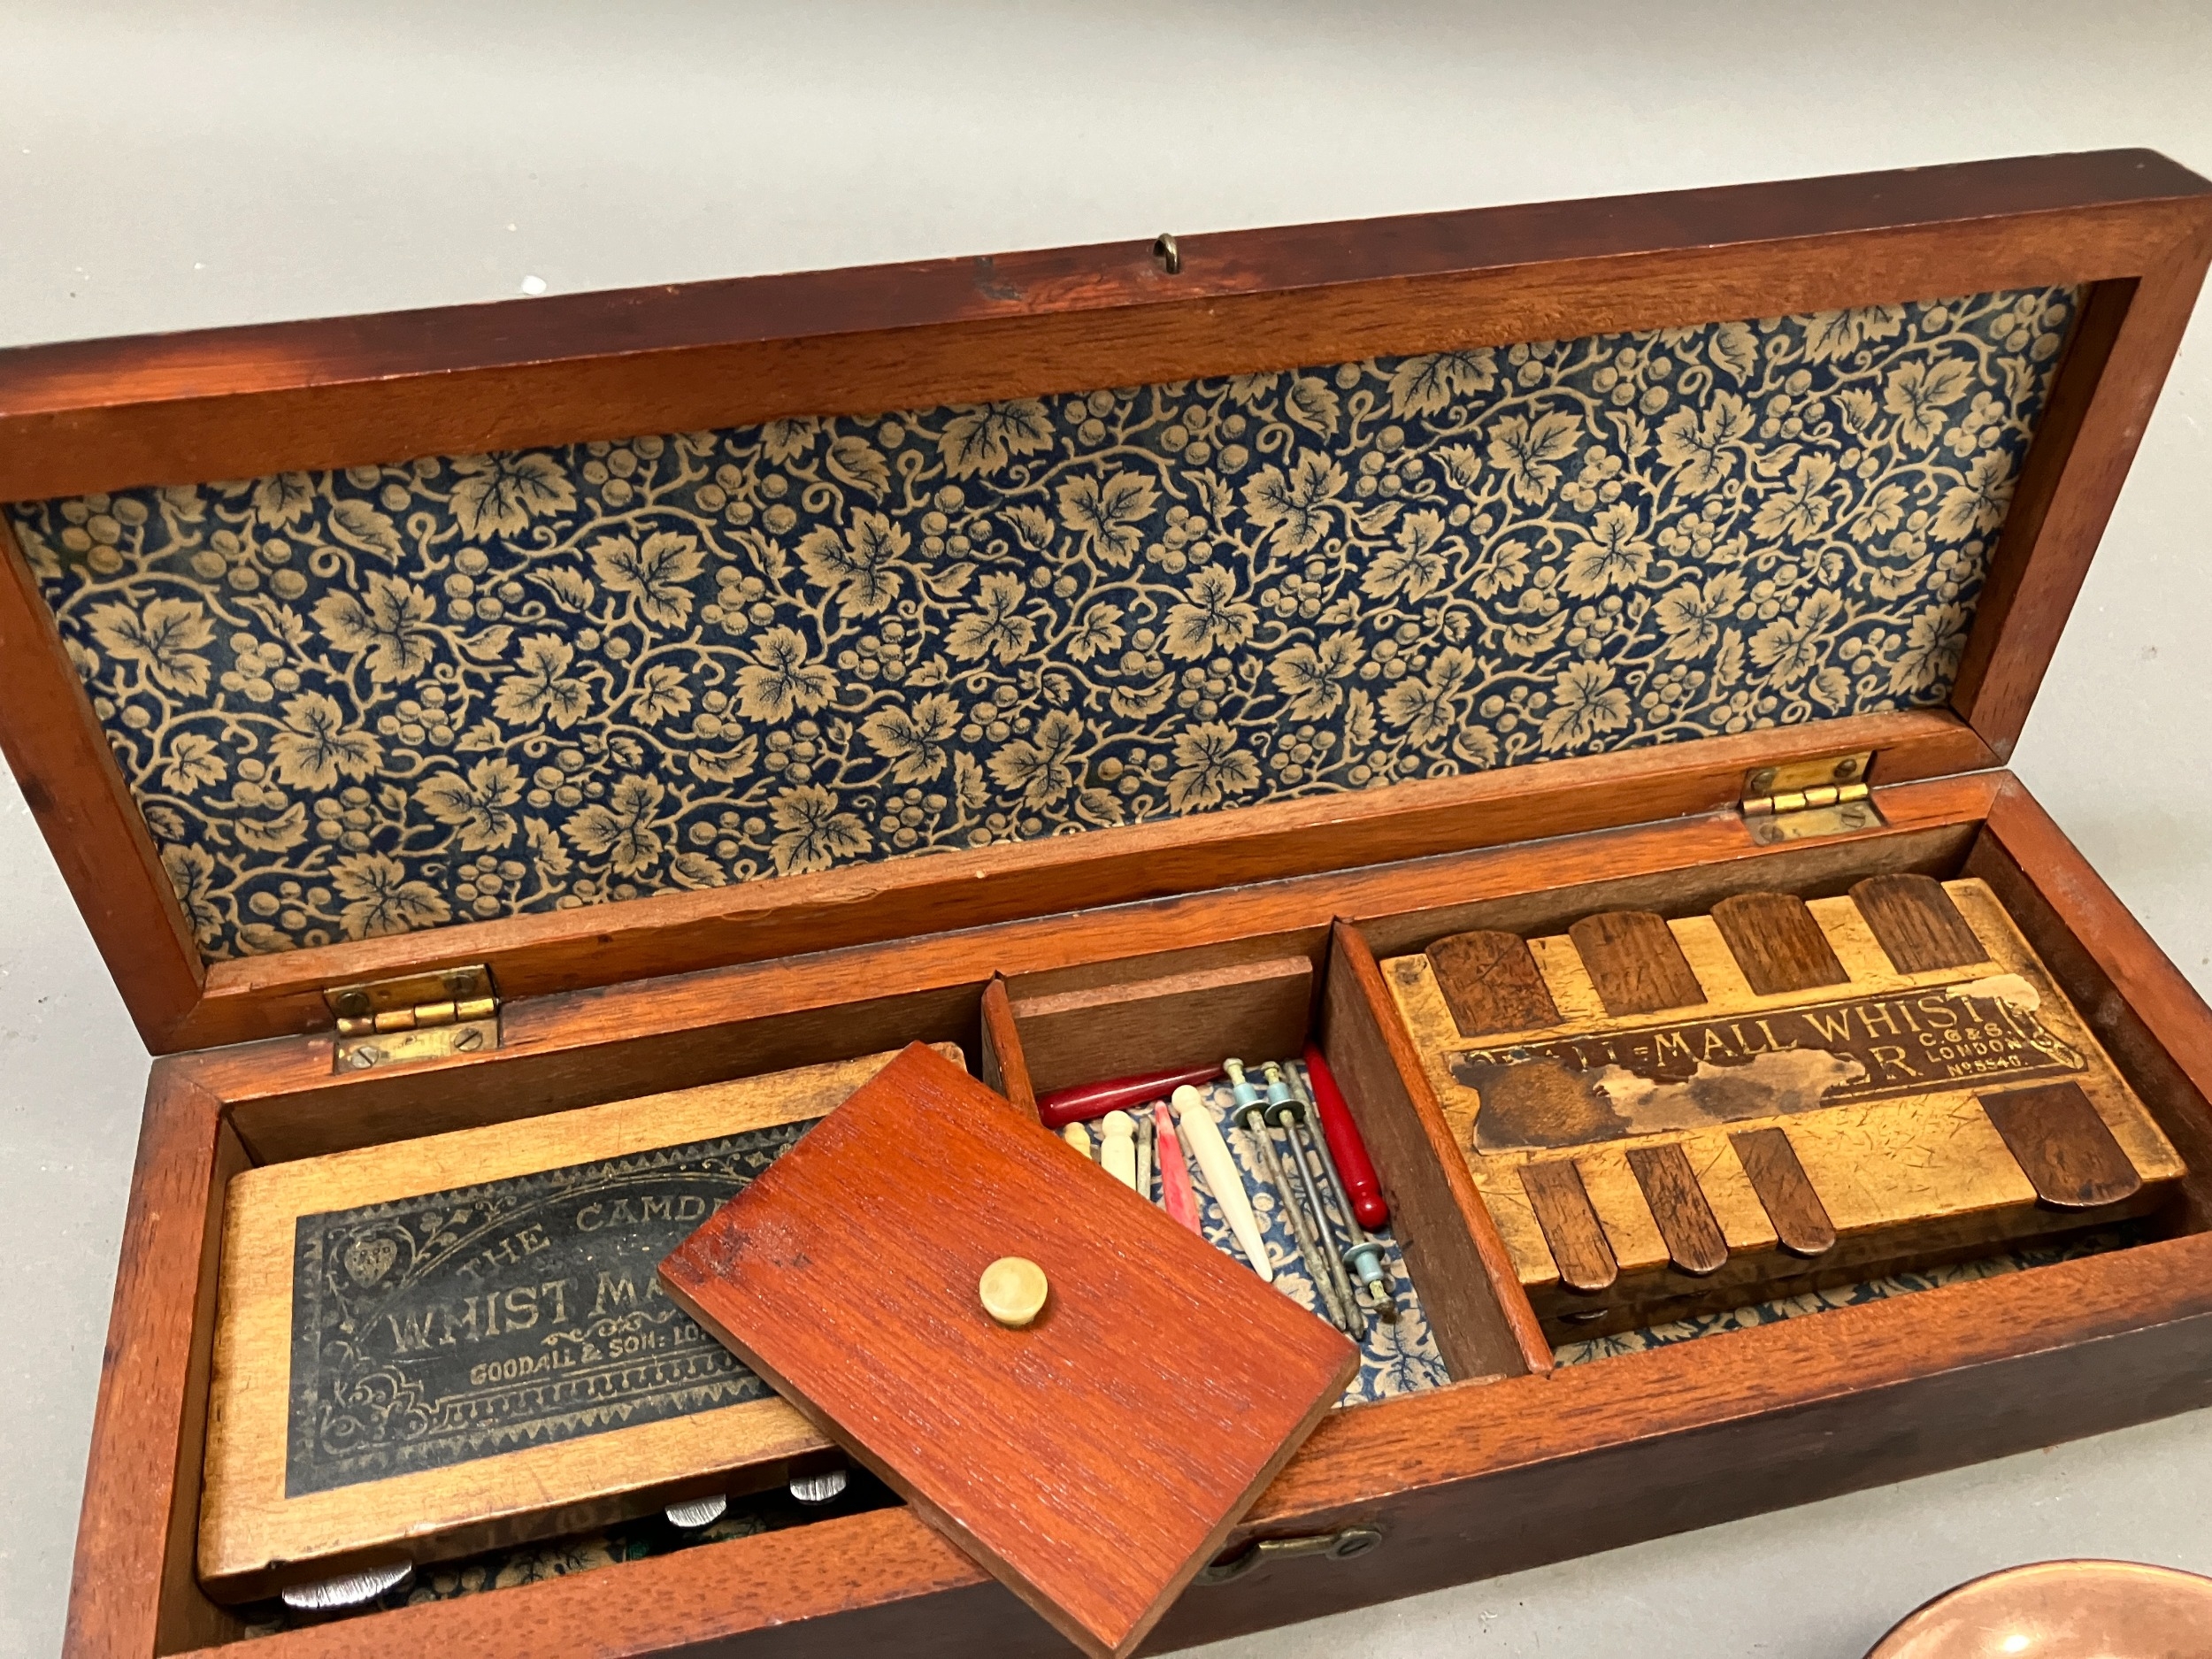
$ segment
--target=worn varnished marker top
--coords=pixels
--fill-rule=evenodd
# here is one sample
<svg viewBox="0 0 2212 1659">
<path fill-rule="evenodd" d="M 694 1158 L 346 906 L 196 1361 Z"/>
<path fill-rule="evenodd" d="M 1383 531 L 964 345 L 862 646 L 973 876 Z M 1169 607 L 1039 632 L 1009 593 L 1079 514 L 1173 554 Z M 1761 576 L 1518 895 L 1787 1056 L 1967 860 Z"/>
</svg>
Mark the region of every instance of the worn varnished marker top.
<svg viewBox="0 0 2212 1659">
<path fill-rule="evenodd" d="M 1577 1167 L 1571 1158 L 1526 1164 L 1520 1171 L 1521 1182 L 1546 1239 L 1562 1282 L 1576 1291 L 1593 1293 L 1607 1289 L 1617 1279 L 1617 1264 Z"/>
<path fill-rule="evenodd" d="M 1088 1654 L 1126 1654 L 1221 1543 L 1238 1517 L 1340 1394 L 1358 1359 L 1347 1339 L 1171 1219 L 955 1066 L 917 1046 L 900 1056 L 664 1262 L 670 1294 L 810 1417 Z M 1050 1290 L 1033 1324 L 1010 1330 L 987 1311 L 978 1290 L 986 1269 L 1010 1256 L 1036 1264 Z"/>
<path fill-rule="evenodd" d="M 2090 1208 L 2126 1199 L 2141 1188 L 2141 1178 L 2084 1091 L 2072 1081 L 1985 1093 L 1979 1102 L 2044 1203 L 2062 1209 Z"/>
<path fill-rule="evenodd" d="M 1462 1035 L 1470 1037 L 1551 1025 L 1559 1019 L 1558 1010 L 1525 938 L 1509 932 L 1477 931 L 1437 939 L 1425 951 L 1439 988 Z"/>
<path fill-rule="evenodd" d="M 1669 1142 L 1630 1148 L 1626 1158 L 1641 1188 L 1673 1265 L 1684 1272 L 1701 1276 L 1717 1271 L 1728 1262 L 1727 1244 L 1680 1142 Z"/>
<path fill-rule="evenodd" d="M 1924 875 L 1906 873 L 1870 877 L 1857 883 L 1849 890 L 1861 915 L 1899 972 L 1910 973 L 1973 964 L 1988 959 L 1988 950 L 1961 916 L 1952 898 L 1939 881 Z"/>
<path fill-rule="evenodd" d="M 1711 918 L 1754 993 L 1765 995 L 1846 983 L 1848 978 L 1823 931 L 1802 900 L 1794 895 L 1777 893 L 1749 893 L 1724 899 L 1713 907 Z"/>
<path fill-rule="evenodd" d="M 1778 1244 L 1793 1254 L 1808 1257 L 1821 1255 L 1834 1245 L 1836 1235 L 1832 1219 L 1808 1177 L 1783 1127 L 1771 1126 L 1733 1133 L 1730 1140 L 1744 1171 L 1776 1231 Z"/>
<path fill-rule="evenodd" d="M 1617 1016 L 1701 1004 L 1706 995 L 1664 918 L 1650 912 L 1615 911 L 1592 915 L 1572 925 L 1568 933 L 1608 1013 Z"/>
</svg>

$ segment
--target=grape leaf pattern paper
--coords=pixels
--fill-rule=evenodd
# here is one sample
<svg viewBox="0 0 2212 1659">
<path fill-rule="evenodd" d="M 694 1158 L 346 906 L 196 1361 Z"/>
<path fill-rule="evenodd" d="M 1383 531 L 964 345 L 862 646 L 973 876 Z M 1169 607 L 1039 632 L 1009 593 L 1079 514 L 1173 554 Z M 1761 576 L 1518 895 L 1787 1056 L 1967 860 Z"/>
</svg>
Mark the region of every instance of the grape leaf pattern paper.
<svg viewBox="0 0 2212 1659">
<path fill-rule="evenodd" d="M 2045 289 L 934 409 L 18 503 L 8 511 L 206 954 L 225 957 L 1015 841 L 1945 700 L 2077 296 Z"/>
</svg>

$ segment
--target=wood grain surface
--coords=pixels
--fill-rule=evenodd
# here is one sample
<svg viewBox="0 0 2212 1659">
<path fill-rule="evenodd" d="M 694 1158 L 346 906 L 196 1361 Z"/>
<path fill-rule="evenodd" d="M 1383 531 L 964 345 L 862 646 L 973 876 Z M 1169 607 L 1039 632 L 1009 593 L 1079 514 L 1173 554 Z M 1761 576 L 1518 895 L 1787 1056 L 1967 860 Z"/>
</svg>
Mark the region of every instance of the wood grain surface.
<svg viewBox="0 0 2212 1659">
<path fill-rule="evenodd" d="M 1520 1171 L 1521 1182 L 1555 1263 L 1561 1281 L 1573 1290 L 1593 1294 L 1609 1288 L 1617 1276 L 1617 1266 L 1575 1164 L 1571 1158 L 1524 1165 Z"/>
<path fill-rule="evenodd" d="M 1603 912 L 1576 922 L 1567 932 L 1608 1014 L 1624 1015 L 1699 1004 L 1707 998 L 1665 919 L 1653 912 Z"/>
<path fill-rule="evenodd" d="M 1898 972 L 1909 974 L 1971 964 L 1988 959 L 1987 953 L 1940 883 L 1926 876 L 1907 873 L 1872 877 L 1854 885 L 1850 894 L 1863 918 Z"/>
<path fill-rule="evenodd" d="M 201 956 L 164 865 L 47 605 L 4 513 L 0 515 L 0 665 L 4 665 L 10 691 L 0 710 L 0 747 L 146 1047 L 155 1052 L 177 1046 L 176 1033 L 204 996 Z"/>
<path fill-rule="evenodd" d="M 709 1490 L 738 1491 L 778 1479 L 791 1459 L 823 1450 L 824 1440 L 780 1400 L 763 1399 L 288 1496 L 293 1353 L 295 1235 L 301 1217 L 380 1204 L 817 1117 L 832 1110 L 892 1058 L 879 1055 L 245 1171 L 229 1183 L 205 1494 L 199 1515 L 199 1576 L 211 1593 L 230 1601 L 267 1595 L 281 1585 L 396 1557 L 427 1563 L 649 1512 L 703 1481 Z"/>
<path fill-rule="evenodd" d="M 221 1120 L 219 1099 L 187 1077 L 173 1073 L 150 1079 L 119 1263 L 114 1304 L 102 1357 L 100 1391 L 85 1479 L 65 1640 L 70 1654 L 150 1655 L 194 1645 L 234 1640 L 242 1629 L 234 1617 L 204 1596 L 195 1579 L 192 1546 L 199 1518 L 224 1189 L 248 1162 L 241 1142 Z"/>
<path fill-rule="evenodd" d="M 1709 914 L 1753 991 L 1766 995 L 1847 982 L 1848 976 L 1801 897 L 1785 893 L 1754 893 L 1734 895 L 1714 905 Z"/>
<path fill-rule="evenodd" d="M 980 1003 L 979 1072 L 986 1085 L 1005 1096 L 1016 1108 L 1033 1113 L 1037 1109 L 1037 1094 L 1003 976 L 995 975 L 983 989 Z"/>
<path fill-rule="evenodd" d="M 1033 1086 L 1046 1092 L 1085 1083 L 1213 1062 L 1237 1051 L 1260 1057 L 1294 1055 L 1303 1046 L 1313 998 L 1314 963 L 1300 955 L 1194 968 L 1186 972 L 1014 996 L 1010 1004 Z"/>
<path fill-rule="evenodd" d="M 2079 1085 L 2063 1082 L 2035 1087 L 1986 1093 L 1981 1096 L 1982 1105 L 2043 1202 L 2061 1208 L 2083 1209 L 2117 1202 L 2138 1192 L 2143 1180 Z"/>
<path fill-rule="evenodd" d="M 1754 1190 L 1772 1223 L 1781 1247 L 1795 1255 L 1810 1257 L 1823 1254 L 1835 1243 L 1835 1228 L 1789 1141 L 1787 1132 L 1778 1125 L 1732 1133 L 1729 1140 Z"/>
<path fill-rule="evenodd" d="M 1088 1163 L 960 1070 L 917 1045 L 896 1060 L 664 1260 L 662 1276 L 680 1303 L 1087 1653 L 1118 1655 L 1132 1650 L 1338 1396 L 1357 1363 L 1351 1343 Z M 1037 1263 L 1050 1285 L 1043 1313 L 1020 1330 L 1001 1327 L 978 1304 L 982 1270 L 1005 1256 Z"/>
<path fill-rule="evenodd" d="M 1356 1127 L 1374 1159 L 1409 1272 L 1421 1290 L 1432 1335 L 1453 1378 L 1462 1380 L 1549 1370 L 1552 1348 L 1517 1279 L 1514 1263 L 1459 1151 L 1371 952 L 1358 929 L 1339 922 L 1333 930 L 1321 1044 Z"/>
<path fill-rule="evenodd" d="M 1451 935 L 1432 942 L 1426 951 L 1438 985 L 1463 1035 L 1474 1036 L 1553 1024 L 1559 1016 L 1526 941 L 1517 933 L 1486 930 Z"/>
<path fill-rule="evenodd" d="M 2093 280 L 2026 458 L 1976 608 L 1976 616 L 1949 700 L 2002 760 L 2010 757 L 2124 480 L 2200 293 L 2212 250 L 2212 219 L 2200 197 L 2198 211 L 2176 227 L 2176 236 L 2127 276 Z"/>
<path fill-rule="evenodd" d="M 857 413 L 1617 330 L 2162 273 L 2206 222 L 2206 181 L 2162 156 L 2139 150 L 1995 160 L 1903 171 L 1180 237 L 1181 270 L 1165 274 L 1143 238 L 1118 243 L 23 349 L 0 354 L 0 500 L 754 422 L 781 416 Z"/>
</svg>

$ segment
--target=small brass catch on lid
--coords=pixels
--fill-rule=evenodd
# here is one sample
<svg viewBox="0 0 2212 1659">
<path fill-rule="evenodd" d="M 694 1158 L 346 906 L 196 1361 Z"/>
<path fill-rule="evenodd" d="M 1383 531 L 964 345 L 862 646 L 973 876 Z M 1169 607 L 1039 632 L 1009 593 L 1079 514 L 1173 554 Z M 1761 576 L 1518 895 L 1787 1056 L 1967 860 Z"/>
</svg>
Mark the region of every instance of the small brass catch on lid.
<svg viewBox="0 0 2212 1659">
<path fill-rule="evenodd" d="M 1033 1261 L 1016 1256 L 999 1258 L 986 1268 L 979 1279 L 979 1294 L 985 1310 L 995 1322 L 1011 1330 L 1027 1326 L 1043 1308 L 1048 1294 L 1048 1284 L 1043 1271 Z"/>
</svg>

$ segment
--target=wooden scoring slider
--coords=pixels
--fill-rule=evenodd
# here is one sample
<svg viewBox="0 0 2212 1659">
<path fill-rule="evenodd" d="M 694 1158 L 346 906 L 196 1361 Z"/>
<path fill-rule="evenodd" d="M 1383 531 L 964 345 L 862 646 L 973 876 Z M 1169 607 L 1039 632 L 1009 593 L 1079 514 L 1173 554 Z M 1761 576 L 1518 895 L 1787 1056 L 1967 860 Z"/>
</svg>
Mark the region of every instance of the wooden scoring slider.
<svg viewBox="0 0 2212 1659">
<path fill-rule="evenodd" d="M 1745 893 L 1686 919 L 1624 910 L 1585 916 L 1559 937 L 1464 932 L 1386 964 L 1385 974 L 1531 1296 L 1555 1336 L 1586 1335 L 1881 1273 L 2141 1213 L 2184 1171 L 2177 1155 L 1984 884 L 1896 873 L 1862 879 L 1846 896 L 1807 902 L 1786 893 Z"/>
<path fill-rule="evenodd" d="M 198 1553 L 200 1583 L 219 1600 L 250 1601 L 289 1585 L 402 1559 L 426 1563 L 645 1514 L 679 1499 L 749 1490 L 781 1480 L 795 1461 L 834 1455 L 818 1434 L 660 1294 L 657 1259 L 893 1057 L 888 1053 L 248 1170 L 230 1183 Z"/>
</svg>

